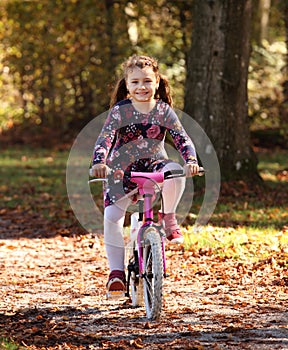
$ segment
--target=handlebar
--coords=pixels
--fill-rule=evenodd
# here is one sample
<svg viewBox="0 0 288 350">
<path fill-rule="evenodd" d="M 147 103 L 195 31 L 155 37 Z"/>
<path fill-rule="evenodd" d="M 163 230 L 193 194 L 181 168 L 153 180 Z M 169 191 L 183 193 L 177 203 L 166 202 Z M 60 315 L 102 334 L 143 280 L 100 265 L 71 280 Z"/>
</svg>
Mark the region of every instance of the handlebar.
<svg viewBox="0 0 288 350">
<path fill-rule="evenodd" d="M 122 180 L 124 176 L 127 176 L 132 178 L 137 176 L 138 177 L 144 177 L 149 178 L 149 174 L 158 174 L 156 173 L 135 172 L 127 171 L 123 172 L 122 170 L 118 170 L 112 171 L 110 168 L 108 174 L 109 175 L 113 174 L 114 180 L 116 182 L 118 182 Z M 180 177 L 185 177 L 186 175 L 184 169 L 182 170 L 178 170 L 174 169 L 176 170 L 169 170 L 165 172 L 164 173 L 163 178 L 164 180 L 169 179 Z M 108 181 L 108 179 L 106 178 L 96 178 L 89 180 L 88 183 L 91 183 L 101 181 Z M 202 177 L 205 173 L 205 170 L 202 166 L 201 168 L 200 166 L 198 174 L 194 174 Z M 93 177 L 92 169 L 89 169 L 89 173 L 90 177 Z"/>
</svg>

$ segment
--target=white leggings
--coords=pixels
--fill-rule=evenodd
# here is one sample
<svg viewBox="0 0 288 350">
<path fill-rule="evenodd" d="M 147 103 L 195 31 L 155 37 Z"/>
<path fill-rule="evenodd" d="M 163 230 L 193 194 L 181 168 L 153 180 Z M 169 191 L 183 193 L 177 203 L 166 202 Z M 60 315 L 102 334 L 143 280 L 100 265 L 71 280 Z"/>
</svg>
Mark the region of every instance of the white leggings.
<svg viewBox="0 0 288 350">
<path fill-rule="evenodd" d="M 130 199 L 125 197 L 116 202 L 116 203 L 105 208 L 104 215 L 104 241 L 106 249 L 110 270 L 111 271 L 116 270 L 120 270 L 124 271 L 124 256 L 125 252 L 123 234 L 123 228 L 126 210 L 131 203 Z M 166 179 L 163 185 L 162 192 L 165 208 L 164 207 L 165 213 L 174 213 L 181 198 L 185 187 L 185 177 L 176 178 L 167 180 Z M 163 171 L 178 169 L 183 169 L 178 163 L 169 163 L 164 166 Z"/>
</svg>

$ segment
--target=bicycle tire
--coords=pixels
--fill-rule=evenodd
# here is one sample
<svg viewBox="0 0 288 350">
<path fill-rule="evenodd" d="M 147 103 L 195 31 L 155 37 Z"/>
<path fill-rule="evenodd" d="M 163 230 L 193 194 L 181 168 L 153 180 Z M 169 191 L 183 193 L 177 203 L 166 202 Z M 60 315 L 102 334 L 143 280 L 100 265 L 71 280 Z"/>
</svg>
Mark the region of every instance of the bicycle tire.
<svg viewBox="0 0 288 350">
<path fill-rule="evenodd" d="M 143 288 L 145 305 L 147 318 L 151 320 L 155 320 L 159 319 L 161 314 L 162 308 L 162 298 L 163 280 L 164 274 L 163 269 L 163 265 L 162 248 L 160 235 L 158 230 L 154 227 L 149 227 L 145 232 L 144 237 L 145 235 L 143 250 L 143 265 L 144 269 L 143 274 Z"/>
</svg>

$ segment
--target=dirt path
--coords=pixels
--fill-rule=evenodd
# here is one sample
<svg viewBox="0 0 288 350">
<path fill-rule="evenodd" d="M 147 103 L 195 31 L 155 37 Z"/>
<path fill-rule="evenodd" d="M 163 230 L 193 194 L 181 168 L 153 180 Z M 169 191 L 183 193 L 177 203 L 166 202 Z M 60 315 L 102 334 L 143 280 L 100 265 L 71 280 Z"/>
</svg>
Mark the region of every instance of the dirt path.
<svg viewBox="0 0 288 350">
<path fill-rule="evenodd" d="M 288 349 L 288 281 L 287 270 L 273 258 L 254 264 L 225 259 L 213 255 L 208 252 L 183 252 L 180 248 L 167 251 L 170 276 L 165 282 L 163 317 L 160 322 L 146 322 L 144 308 L 132 308 L 129 303 L 107 301 L 104 296 L 107 271 L 107 264 L 102 243 L 87 235 L 68 237 L 59 235 L 51 238 L 40 238 L 0 239 L 0 336 L 11 337 L 26 348 L 33 349 L 260 349 Z"/>
</svg>

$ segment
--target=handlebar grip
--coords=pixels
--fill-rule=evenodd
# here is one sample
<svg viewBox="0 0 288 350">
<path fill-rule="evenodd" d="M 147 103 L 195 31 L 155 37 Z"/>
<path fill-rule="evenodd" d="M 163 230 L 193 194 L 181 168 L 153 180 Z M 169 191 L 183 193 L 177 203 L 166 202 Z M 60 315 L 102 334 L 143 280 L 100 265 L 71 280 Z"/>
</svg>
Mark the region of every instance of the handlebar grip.
<svg viewBox="0 0 288 350">
<path fill-rule="evenodd" d="M 171 170 L 165 171 L 164 174 L 164 179 L 169 179 L 171 176 L 171 178 L 176 177 L 180 177 L 185 176 L 185 171 L 184 173 L 183 169 L 173 169 Z"/>
<path fill-rule="evenodd" d="M 203 167 L 199 167 L 199 172 L 197 172 L 201 175 L 203 175 L 205 173 L 205 169 Z"/>
</svg>

